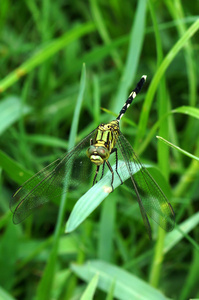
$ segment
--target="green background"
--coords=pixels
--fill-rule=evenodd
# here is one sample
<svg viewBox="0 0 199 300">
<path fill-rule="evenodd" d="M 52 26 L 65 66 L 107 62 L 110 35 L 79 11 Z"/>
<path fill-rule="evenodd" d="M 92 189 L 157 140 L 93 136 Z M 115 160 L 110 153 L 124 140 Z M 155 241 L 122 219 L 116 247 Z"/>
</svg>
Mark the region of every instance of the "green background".
<svg viewBox="0 0 199 300">
<path fill-rule="evenodd" d="M 197 1 L 166 0 L 162 1 L 145 0 L 135 1 L 66 1 L 34 0 L 20 1 L 2 0 L 0 6 L 0 200 L 0 299 L 180 299 L 199 298 L 199 281 L 198 277 L 199 261 L 199 211 L 199 166 L 197 158 L 199 154 L 199 112 L 197 95 L 199 72 L 198 39 L 199 17 L 199 5 Z M 157 166 L 155 178 L 168 194 L 176 215 L 176 228 L 170 233 L 166 233 L 157 226 L 153 225 L 153 241 L 149 240 L 135 199 L 124 186 L 118 188 L 73 232 L 64 235 L 64 229 L 70 213 L 83 192 L 79 188 L 61 199 L 61 206 L 57 201 L 47 204 L 18 226 L 12 224 L 12 215 L 9 209 L 9 202 L 15 189 L 32 175 L 62 155 L 102 122 L 108 122 L 118 114 L 128 95 L 142 75 L 147 75 L 146 84 L 122 120 L 121 130 L 144 163 Z"/>
</svg>

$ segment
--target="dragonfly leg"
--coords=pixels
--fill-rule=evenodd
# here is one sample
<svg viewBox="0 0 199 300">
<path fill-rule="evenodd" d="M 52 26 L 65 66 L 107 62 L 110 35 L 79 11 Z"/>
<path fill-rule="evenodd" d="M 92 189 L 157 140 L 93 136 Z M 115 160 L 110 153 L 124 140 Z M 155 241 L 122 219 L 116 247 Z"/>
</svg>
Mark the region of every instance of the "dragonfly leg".
<svg viewBox="0 0 199 300">
<path fill-rule="evenodd" d="M 93 187 L 95 183 L 97 183 L 96 179 L 99 171 L 99 167 L 101 166 L 97 166 L 96 168 L 96 172 L 93 180 Z"/>
<path fill-rule="evenodd" d="M 108 160 L 107 159 L 106 163 L 109 169 L 112 174 L 112 178 L 111 182 L 112 192 L 114 191 L 113 185 L 114 177 L 114 173 L 112 168 Z"/>
<path fill-rule="evenodd" d="M 119 176 L 118 169 L 118 155 L 117 148 L 113 148 L 112 153 L 115 152 L 116 160 L 116 172 L 121 182 L 122 185 L 123 183 L 123 182 L 120 175 Z"/>
<path fill-rule="evenodd" d="M 90 146 L 93 145 L 93 139 L 91 137 L 90 142 Z"/>
<path fill-rule="evenodd" d="M 100 179 L 101 180 L 103 178 L 105 166 L 105 160 L 102 167 L 102 173 Z"/>
</svg>

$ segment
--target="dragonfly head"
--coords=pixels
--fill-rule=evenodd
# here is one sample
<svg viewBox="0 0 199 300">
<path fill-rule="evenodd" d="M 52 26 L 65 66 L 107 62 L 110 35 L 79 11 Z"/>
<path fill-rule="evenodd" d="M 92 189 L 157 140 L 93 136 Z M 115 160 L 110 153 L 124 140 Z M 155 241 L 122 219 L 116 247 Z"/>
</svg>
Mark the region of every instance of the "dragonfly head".
<svg viewBox="0 0 199 300">
<path fill-rule="evenodd" d="M 110 153 L 106 147 L 102 146 L 96 146 L 92 145 L 88 148 L 87 153 L 87 155 L 91 162 L 99 166 L 100 165 L 101 165 L 109 158 L 110 154 Z"/>
</svg>

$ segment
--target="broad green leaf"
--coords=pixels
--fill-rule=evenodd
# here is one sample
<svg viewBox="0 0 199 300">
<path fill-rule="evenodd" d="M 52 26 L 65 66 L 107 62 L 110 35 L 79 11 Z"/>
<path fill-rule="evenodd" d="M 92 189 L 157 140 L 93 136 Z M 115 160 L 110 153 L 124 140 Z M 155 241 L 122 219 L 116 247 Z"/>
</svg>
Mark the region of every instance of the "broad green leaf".
<svg viewBox="0 0 199 300">
<path fill-rule="evenodd" d="M 113 282 L 115 282 L 114 296 L 118 299 L 127 300 L 132 299 L 147 300 L 151 299 L 156 300 L 166 300 L 166 297 L 162 293 L 151 286 L 144 281 L 140 279 L 136 276 L 126 271 L 121 268 L 105 262 L 97 260 L 89 261 L 83 265 L 79 265 L 72 264 L 71 268 L 75 273 L 79 277 L 84 280 L 88 282 L 97 274 L 99 275 L 98 287 L 104 291 L 104 292 L 108 293 L 109 290 Z"/>
<path fill-rule="evenodd" d="M 111 182 L 112 175 L 110 171 L 108 171 L 105 176 L 86 193 L 78 200 L 73 209 L 66 224 L 65 232 L 67 233 L 71 232 L 77 228 L 100 204 L 109 194 L 112 190 L 111 186 L 106 184 L 108 183 L 106 182 Z M 125 162 L 121 161 L 118 161 L 118 168 L 122 168 L 124 171 L 122 175 L 122 178 L 123 182 L 124 182 L 131 177 L 127 168 L 125 168 Z M 115 173 L 113 185 L 114 189 L 121 185 L 121 182 L 119 178 Z M 150 168 L 152 166 L 149 166 L 145 165 L 146 168 Z M 138 167 L 134 168 L 132 169 L 134 169 L 138 171 Z M 115 170 L 115 165 L 113 165 L 113 170 Z"/>
<path fill-rule="evenodd" d="M 65 232 L 68 233 L 72 231 L 78 227 L 95 209 L 109 194 L 112 190 L 111 186 L 107 185 L 107 182 L 111 182 L 111 178 L 112 176 L 111 172 L 108 171 L 105 176 L 86 193 L 81 197 L 75 205 L 73 209 L 67 222 Z M 114 189 L 119 186 L 121 182 L 119 178 L 115 173 L 113 185 Z M 123 182 L 128 179 L 130 175 L 129 174 L 128 170 L 126 168 L 126 172 L 124 177 L 122 178 Z M 121 166 L 123 169 L 125 163 L 122 161 L 118 161 L 118 166 Z M 116 165 L 112 166 L 113 170 L 115 170 L 115 166 Z"/>
</svg>

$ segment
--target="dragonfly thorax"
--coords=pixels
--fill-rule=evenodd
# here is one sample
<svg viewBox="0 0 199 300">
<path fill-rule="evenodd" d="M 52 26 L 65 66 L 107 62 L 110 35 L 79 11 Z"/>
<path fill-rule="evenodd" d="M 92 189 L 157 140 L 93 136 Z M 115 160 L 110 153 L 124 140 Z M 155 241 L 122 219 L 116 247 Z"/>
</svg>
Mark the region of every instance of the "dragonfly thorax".
<svg viewBox="0 0 199 300">
<path fill-rule="evenodd" d="M 110 122 L 105 124 L 103 123 L 98 126 L 98 129 L 102 131 L 110 131 L 114 132 L 119 130 L 119 122 L 118 120 L 114 120 Z"/>
<path fill-rule="evenodd" d="M 100 165 L 101 165 L 109 158 L 110 154 L 109 150 L 104 146 L 99 144 L 95 144 L 90 146 L 87 151 L 87 155 L 91 161 L 93 163 L 99 166 Z"/>
<path fill-rule="evenodd" d="M 105 161 L 107 161 L 112 151 L 115 146 L 117 140 L 119 129 L 119 121 L 115 120 L 105 124 L 104 123 L 100 124 L 97 129 L 94 139 L 95 140 L 91 140 L 91 142 L 90 146 L 87 151 L 87 155 L 91 161 L 93 163 L 97 165 L 98 166 L 102 165 Z"/>
</svg>

